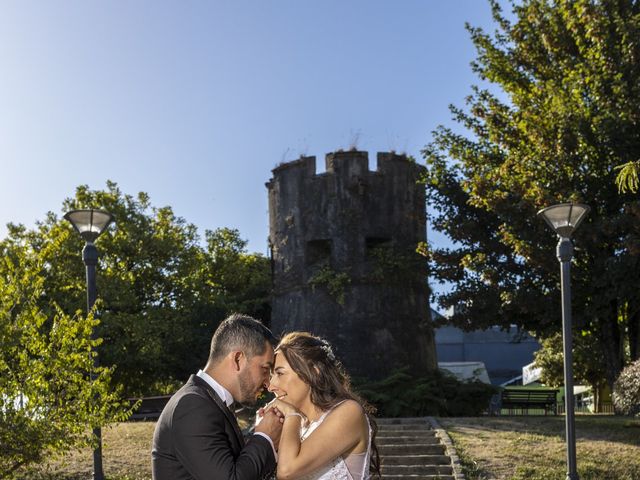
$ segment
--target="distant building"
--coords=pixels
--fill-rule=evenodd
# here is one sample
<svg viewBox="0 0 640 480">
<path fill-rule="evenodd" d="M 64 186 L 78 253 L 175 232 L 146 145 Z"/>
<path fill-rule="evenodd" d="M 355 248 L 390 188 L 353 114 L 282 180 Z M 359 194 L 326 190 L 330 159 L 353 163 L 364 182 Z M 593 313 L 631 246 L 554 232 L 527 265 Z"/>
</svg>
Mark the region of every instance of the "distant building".
<svg viewBox="0 0 640 480">
<path fill-rule="evenodd" d="M 438 362 L 438 367 L 442 370 L 444 370 L 454 375 L 458 379 L 462 381 L 479 381 L 487 384 L 491 384 L 489 376 L 484 363 L 479 361 L 472 362 Z"/>
<path fill-rule="evenodd" d="M 497 385 L 505 383 L 522 376 L 523 367 L 533 362 L 535 353 L 541 346 L 536 339 L 527 333 L 513 326 L 507 330 L 503 330 L 498 327 L 493 327 L 489 329 L 466 332 L 454 326 L 443 326 L 435 330 L 435 339 L 438 362 L 480 362 L 484 363 L 492 384 Z M 432 318 L 437 319 L 443 319 L 442 315 L 432 310 Z"/>
</svg>

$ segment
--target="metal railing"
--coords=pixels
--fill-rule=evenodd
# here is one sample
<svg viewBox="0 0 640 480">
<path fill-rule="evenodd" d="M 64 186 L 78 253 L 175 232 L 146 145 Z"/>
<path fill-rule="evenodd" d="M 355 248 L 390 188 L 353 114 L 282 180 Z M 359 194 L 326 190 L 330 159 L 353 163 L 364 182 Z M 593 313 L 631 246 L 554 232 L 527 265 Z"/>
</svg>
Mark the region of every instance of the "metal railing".
<svg viewBox="0 0 640 480">
<path fill-rule="evenodd" d="M 609 402 L 601 404 L 600 411 L 594 412 L 592 407 L 587 405 L 577 406 L 574 407 L 574 412 L 582 414 L 614 414 L 614 408 L 612 403 Z M 565 406 L 563 402 L 559 402 L 557 408 L 558 406 L 558 414 L 565 414 Z"/>
<path fill-rule="evenodd" d="M 494 411 L 493 415 L 498 414 L 502 416 L 515 415 L 544 415 L 549 413 L 544 411 L 546 409 L 538 408 L 527 408 L 525 407 L 521 408 L 515 407 L 517 408 L 502 408 L 498 411 Z M 587 415 L 614 415 L 614 408 L 612 403 L 605 403 L 601 405 L 600 411 L 595 412 L 588 406 L 578 406 L 574 407 L 574 411 L 576 414 Z M 563 402 L 558 402 L 557 407 L 557 415 L 565 415 L 565 406 Z"/>
</svg>

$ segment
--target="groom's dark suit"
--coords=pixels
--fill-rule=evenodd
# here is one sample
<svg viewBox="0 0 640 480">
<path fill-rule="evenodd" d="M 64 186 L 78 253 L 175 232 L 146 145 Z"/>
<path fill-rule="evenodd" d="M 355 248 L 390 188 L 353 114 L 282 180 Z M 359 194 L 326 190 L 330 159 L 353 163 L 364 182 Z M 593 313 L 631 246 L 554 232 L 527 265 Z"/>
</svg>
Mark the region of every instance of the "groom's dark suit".
<svg viewBox="0 0 640 480">
<path fill-rule="evenodd" d="M 272 447 L 267 439 L 259 435 L 253 435 L 245 442 L 234 415 L 210 386 L 202 378 L 192 375 L 187 383 L 170 399 L 159 418 L 153 439 L 152 458 L 152 474 L 154 480 L 257 480 L 269 475 L 275 468 L 276 464 Z"/>
</svg>

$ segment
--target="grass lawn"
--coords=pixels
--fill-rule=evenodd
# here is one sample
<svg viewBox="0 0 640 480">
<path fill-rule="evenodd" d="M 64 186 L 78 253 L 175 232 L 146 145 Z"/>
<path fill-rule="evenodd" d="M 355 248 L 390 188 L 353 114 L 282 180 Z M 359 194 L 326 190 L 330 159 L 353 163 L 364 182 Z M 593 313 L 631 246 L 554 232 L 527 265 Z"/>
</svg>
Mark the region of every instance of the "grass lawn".
<svg viewBox="0 0 640 480">
<path fill-rule="evenodd" d="M 564 440 L 565 421 L 563 416 L 518 416 L 514 417 L 447 418 L 440 419 L 441 424 L 449 433 L 460 456 L 469 480 L 563 480 L 566 475 L 566 446 Z M 578 473 L 581 480 L 640 480 L 640 419 L 634 419 L 609 416 L 576 416 L 577 456 Z"/>
<path fill-rule="evenodd" d="M 565 463 L 564 416 L 528 416 L 504 417 L 448 418 L 438 419 L 450 434 L 465 466 L 468 480 L 564 480 L 566 473 Z M 576 423 L 578 466 L 580 480 L 640 480 L 640 420 L 607 416 L 576 416 Z M 118 424 L 103 430 L 104 447 L 103 452 L 105 474 L 108 480 L 150 480 L 150 448 L 155 422 L 134 422 Z M 86 449 L 53 461 L 23 476 L 22 480 L 85 480 L 92 477 L 92 452 Z"/>
<path fill-rule="evenodd" d="M 151 480 L 151 447 L 153 434 L 155 427 L 155 421 L 149 422 L 123 422 L 102 429 L 103 449 L 103 468 L 106 480 Z M 88 448 L 73 452 L 59 459 L 53 459 L 45 465 L 39 466 L 36 470 L 25 473 L 19 480 L 86 480 L 92 478 L 93 456 L 92 450 Z M 240 415 L 238 419 L 241 428 L 247 427 L 248 420 Z"/>
<path fill-rule="evenodd" d="M 155 422 L 126 422 L 107 427 L 102 429 L 103 447 L 103 467 L 106 479 L 111 480 L 144 480 L 151 479 L 151 463 L 150 452 Z M 60 459 L 54 459 L 37 470 L 25 474 L 20 480 L 86 480 L 92 478 L 93 455 L 91 449 L 84 449 L 72 453 Z"/>
</svg>

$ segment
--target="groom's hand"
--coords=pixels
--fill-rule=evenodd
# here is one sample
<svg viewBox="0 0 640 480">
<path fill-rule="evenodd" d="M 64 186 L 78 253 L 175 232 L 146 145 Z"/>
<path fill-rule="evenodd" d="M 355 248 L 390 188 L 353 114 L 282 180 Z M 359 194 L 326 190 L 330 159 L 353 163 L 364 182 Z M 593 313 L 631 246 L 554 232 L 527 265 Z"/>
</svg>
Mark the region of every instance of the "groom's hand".
<svg viewBox="0 0 640 480">
<path fill-rule="evenodd" d="M 264 416 L 260 422 L 256 427 L 254 431 L 263 433 L 271 438 L 272 441 L 276 449 L 277 449 L 279 443 L 282 426 L 284 419 L 282 412 L 275 408 L 270 408 L 264 412 Z"/>
</svg>

